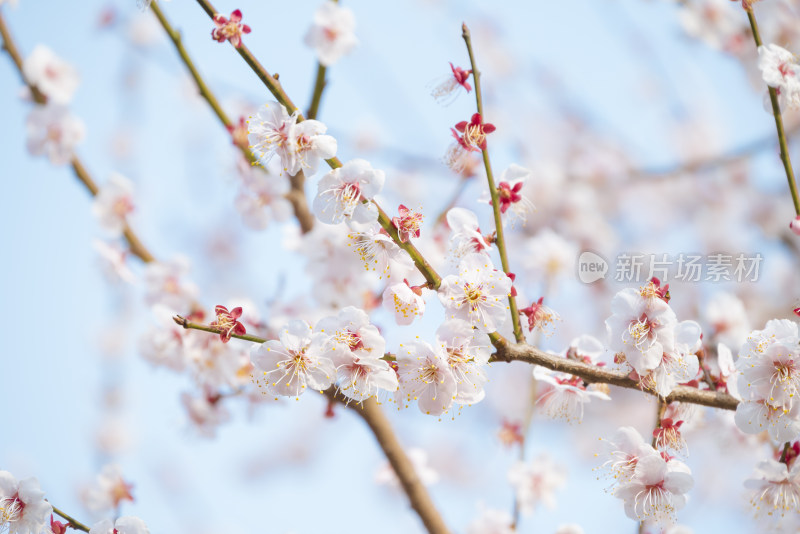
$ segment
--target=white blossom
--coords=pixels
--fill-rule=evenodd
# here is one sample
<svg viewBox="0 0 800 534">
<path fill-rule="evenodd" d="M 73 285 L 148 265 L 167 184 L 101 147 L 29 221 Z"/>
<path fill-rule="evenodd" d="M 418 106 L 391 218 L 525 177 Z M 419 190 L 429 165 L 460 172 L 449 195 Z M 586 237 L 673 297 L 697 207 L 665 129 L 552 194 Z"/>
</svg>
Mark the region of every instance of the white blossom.
<svg viewBox="0 0 800 534">
<path fill-rule="evenodd" d="M 495 270 L 490 259 L 484 255 L 475 253 L 466 256 L 459 262 L 459 275 L 449 275 L 442 280 L 438 295 L 440 300 L 447 310 L 449 317 L 464 320 L 481 331 L 489 333 L 498 330 L 509 316 L 507 298 L 511 290 L 512 282 L 505 273 Z"/>
<path fill-rule="evenodd" d="M 26 121 L 27 137 L 27 149 L 33 156 L 46 155 L 53 165 L 66 165 L 72 159 L 74 148 L 85 138 L 85 126 L 81 120 L 70 113 L 68 109 L 58 104 L 53 103 L 42 106 L 36 106 L 30 112 Z"/>
<path fill-rule="evenodd" d="M 280 341 L 270 340 L 253 348 L 251 352 L 251 360 L 254 365 L 253 380 L 260 387 L 275 395 L 299 397 L 307 388 L 319 391 L 325 390 L 333 384 L 336 376 L 336 369 L 334 364 L 325 354 L 326 335 L 321 333 L 314 334 L 310 325 L 303 320 L 293 320 L 279 333 Z"/>
<path fill-rule="evenodd" d="M 369 162 L 359 159 L 346 162 L 342 167 L 334 169 L 321 178 L 318 184 L 318 190 L 312 204 L 312 210 L 320 221 L 327 224 L 336 224 L 350 220 L 360 223 L 369 223 L 377 220 L 378 210 L 372 202 L 362 202 L 371 199 L 383 189 L 385 178 L 384 171 L 373 169 Z"/>
<path fill-rule="evenodd" d="M 23 63 L 23 73 L 27 82 L 35 87 L 51 101 L 57 104 L 69 104 L 79 84 L 79 77 L 77 71 L 72 65 L 58 57 L 51 49 L 44 45 L 39 44 L 35 46 L 30 54 Z"/>
<path fill-rule="evenodd" d="M 336 62 L 343 56 L 347 54 L 358 44 L 358 40 L 355 36 L 354 32 L 356 24 L 354 14 L 349 8 L 341 6 L 337 3 L 332 1 L 325 1 L 316 11 L 313 18 L 313 23 L 305 35 L 305 44 L 314 49 L 321 64 L 325 66 L 330 66 Z"/>
</svg>

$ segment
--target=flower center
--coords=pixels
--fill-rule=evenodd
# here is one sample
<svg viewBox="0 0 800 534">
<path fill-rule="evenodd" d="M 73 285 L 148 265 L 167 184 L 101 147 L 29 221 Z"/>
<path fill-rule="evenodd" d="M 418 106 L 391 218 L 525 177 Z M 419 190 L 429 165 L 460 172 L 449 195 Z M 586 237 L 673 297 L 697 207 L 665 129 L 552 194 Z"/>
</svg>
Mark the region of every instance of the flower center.
<svg viewBox="0 0 800 534">
<path fill-rule="evenodd" d="M 24 511 L 25 505 L 19 498 L 18 493 L 16 493 L 11 497 L 0 500 L 0 532 L 10 527 L 11 524 L 19 521 L 22 517 Z"/>
</svg>

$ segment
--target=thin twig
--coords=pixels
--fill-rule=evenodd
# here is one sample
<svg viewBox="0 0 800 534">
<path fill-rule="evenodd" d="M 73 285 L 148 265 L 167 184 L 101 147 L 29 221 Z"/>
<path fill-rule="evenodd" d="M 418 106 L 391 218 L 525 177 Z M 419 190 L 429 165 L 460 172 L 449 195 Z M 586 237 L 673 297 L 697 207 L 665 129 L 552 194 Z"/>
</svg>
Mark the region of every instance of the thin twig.
<svg viewBox="0 0 800 534">
<path fill-rule="evenodd" d="M 233 47 L 272 94 L 279 103 L 283 105 L 290 114 L 297 112 L 297 121 L 302 122 L 305 118 L 283 89 L 276 75 L 271 75 L 252 54 L 245 44 L 241 43 L 239 47 Z M 398 246 L 406 251 L 412 259 L 420 272 L 425 278 L 431 289 L 438 289 L 442 279 L 438 274 L 411 242 L 403 242 L 399 237 L 397 230 L 392 223 L 391 219 L 381 207 L 373 199 L 372 203 L 377 207 L 379 214 L 378 221 Z M 198 3 L 212 20 L 217 11 L 207 0 L 197 0 Z M 341 167 L 342 163 L 337 157 L 324 160 L 333 169 Z"/>
<path fill-rule="evenodd" d="M 0 11 L 0 36 L 3 42 L 2 48 L 7 51 L 17 69 L 19 74 L 23 81 L 29 88 L 35 102 L 43 106 L 47 101 L 47 97 L 25 78 L 22 60 L 17 48 Z M 129 245 L 130 252 L 146 263 L 153 262 L 154 258 L 126 222 L 123 228 L 123 234 Z M 71 162 L 71 166 L 76 176 L 93 197 L 98 194 L 99 188 L 89 174 L 78 157 L 73 155 Z"/>
<path fill-rule="evenodd" d="M 780 157 L 784 167 L 790 191 L 796 214 L 800 217 L 800 200 L 791 163 L 788 152 L 788 145 L 783 125 L 782 117 L 776 89 L 771 87 L 768 87 L 772 110 L 775 122 L 780 148 Z M 756 46 L 761 47 L 762 43 L 757 22 L 751 5 L 746 11 Z"/>
<path fill-rule="evenodd" d="M 507 274 L 511 272 L 508 261 L 498 191 L 495 184 L 487 147 L 483 148 L 482 153 L 491 198 L 496 230 L 496 243 L 500 257 L 503 270 Z M 473 51 L 470 32 L 467 26 L 462 24 L 462 36 L 465 42 L 470 60 L 474 84 L 474 88 L 478 113 L 480 114 L 483 123 L 485 118 L 483 112 L 480 78 L 481 74 L 477 67 Z M 524 342 L 524 335 L 522 330 L 518 308 L 514 296 L 509 294 L 508 298 L 514 333 L 517 343 Z"/>
<path fill-rule="evenodd" d="M 85 532 L 89 532 L 90 528 L 84 524 L 70 516 L 54 506 L 53 506 L 51 502 L 51 506 L 55 514 L 68 521 L 70 527 L 76 530 L 80 530 Z"/>
<path fill-rule="evenodd" d="M 317 66 L 317 71 L 314 88 L 311 101 L 306 115 L 308 119 L 315 119 L 317 118 L 322 95 L 327 84 L 326 75 L 326 67 L 319 62 Z"/>
<path fill-rule="evenodd" d="M 196 84 L 200 95 L 204 98 L 219 120 L 227 128 L 233 130 L 236 126 L 222 108 L 218 100 L 199 72 L 183 44 L 180 32 L 171 25 L 155 1 L 149 5 L 172 42 L 180 57 Z M 297 175 L 290 177 L 290 191 L 286 194 L 286 198 L 292 205 L 295 216 L 300 226 L 302 233 L 309 233 L 313 228 L 315 219 L 309 210 L 304 188 L 305 178 L 302 170 Z M 246 144 L 235 143 L 245 158 L 253 165 L 258 164 L 259 160 Z"/>
</svg>

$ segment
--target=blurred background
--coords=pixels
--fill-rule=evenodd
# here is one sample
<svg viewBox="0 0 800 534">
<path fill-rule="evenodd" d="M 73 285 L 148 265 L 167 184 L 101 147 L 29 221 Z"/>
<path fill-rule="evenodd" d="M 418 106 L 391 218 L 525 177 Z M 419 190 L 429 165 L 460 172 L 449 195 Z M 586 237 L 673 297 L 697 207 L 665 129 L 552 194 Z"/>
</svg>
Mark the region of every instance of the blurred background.
<svg viewBox="0 0 800 534">
<path fill-rule="evenodd" d="M 319 116 L 339 143 L 339 159 L 365 158 L 388 176 L 380 202 L 392 214 L 400 203 L 424 212 L 426 219 L 418 246 L 443 274 L 454 270 L 447 252 L 447 230 L 435 221 L 451 201 L 476 211 L 486 234 L 492 225 L 482 169 L 456 175 L 443 162 L 453 125 L 475 113 L 473 94 L 462 94 L 446 108 L 431 99 L 431 86 L 451 71 L 448 62 L 469 68 L 460 23 L 470 26 L 483 84 L 486 120 L 498 126 L 489 143 L 496 176 L 515 163 L 532 171 L 523 192 L 537 208 L 508 230 L 510 259 L 523 307 L 541 297 L 562 316 L 551 336 L 531 339 L 547 350 L 561 351 L 579 334 L 604 338 L 611 297 L 622 288 L 640 286 L 647 276 L 585 284 L 576 277 L 579 252 L 596 251 L 613 265 L 620 254 L 762 255 L 757 279 L 686 282 L 667 277 L 678 318 L 700 321 L 708 347 L 724 341 L 735 353 L 749 331 L 774 318 L 789 318 L 798 301 L 800 241 L 787 230 L 794 213 L 778 153 L 773 119 L 765 110 L 755 48 L 740 3 L 725 0 L 506 2 L 424 0 L 394 3 L 346 0 L 356 17 L 359 46 L 331 68 Z M 105 464 L 118 463 L 136 501 L 122 503 L 121 514 L 141 516 L 154 533 L 422 532 L 404 494 L 375 480 L 385 460 L 352 406 L 326 418 L 326 398 L 310 392 L 298 400 L 264 401 L 246 393 L 225 400 L 220 424 L 196 424 L 186 406 L 205 394 L 194 371 L 175 372 L 141 357 L 161 323 L 148 304 L 143 265 L 134 257 L 126 261 L 136 282 L 121 281 L 99 257 L 95 242 L 108 239 L 91 212 L 92 200 L 67 166 L 57 166 L 26 151 L 26 119 L 31 109 L 14 66 L 5 53 L 0 59 L 0 172 L 5 189 L 0 201 L 4 249 L 0 272 L 0 318 L 6 337 L 0 358 L 2 421 L 0 428 L 0 467 L 20 478 L 36 475 L 52 504 L 88 522 L 103 518 L 86 509 L 85 491 Z M 204 102 L 154 16 L 130 1 L 49 2 L 22 0 L 0 9 L 24 57 L 42 43 L 77 69 L 81 82 L 69 109 L 85 122 L 88 135 L 75 151 L 100 185 L 118 171 L 136 184 L 131 225 L 159 261 L 185 255 L 208 321 L 216 304 L 245 305 L 251 331 L 273 333 L 293 317 L 314 321 L 350 303 L 367 309 L 385 282 L 364 274 L 355 254 L 339 261 L 320 252 L 323 244 L 342 248 L 346 232 L 323 226 L 303 238 L 293 218 L 257 231 L 245 224 L 235 202 L 249 182 L 231 138 Z M 423 450 L 438 480 L 429 489 L 453 531 L 464 532 L 483 506 L 511 511 L 514 497 L 506 474 L 521 452 L 498 437 L 504 423 L 524 423 L 532 394 L 530 365 L 492 364 L 484 402 L 435 418 L 383 400 L 403 444 Z M 636 392 L 611 389 L 612 402 L 589 405 L 581 425 L 534 415 L 525 445 L 525 458 L 547 454 L 568 478 L 552 509 L 542 505 L 520 522 L 519 532 L 554 532 L 563 523 L 577 523 L 588 533 L 637 531 L 601 474 L 602 444 L 619 426 L 635 426 L 648 439 L 655 419 L 655 401 Z M 677 521 L 697 532 L 763 532 L 741 483 L 772 447 L 736 431 L 730 414 L 699 409 L 686 434 L 695 486 Z M 302 43 L 319 2 L 216 2 L 223 15 L 239 7 L 252 31 L 243 40 L 301 108 L 308 106 L 316 72 L 315 52 Z M 230 46 L 210 39 L 213 23 L 196 3 L 158 2 L 231 117 L 248 116 L 272 97 Z M 756 6 L 763 38 L 792 50 L 800 49 L 798 1 L 770 1 Z M 370 312 L 391 350 L 416 335 L 429 339 L 444 317 L 435 295 L 428 295 L 425 319 L 401 328 L 379 306 Z M 338 271 L 334 280 L 319 281 L 320 265 Z M 244 355 L 249 345 L 234 340 L 225 349 Z M 796 111 L 784 114 L 789 132 L 797 131 Z M 308 178 L 308 199 L 316 193 L 316 178 Z"/>
</svg>

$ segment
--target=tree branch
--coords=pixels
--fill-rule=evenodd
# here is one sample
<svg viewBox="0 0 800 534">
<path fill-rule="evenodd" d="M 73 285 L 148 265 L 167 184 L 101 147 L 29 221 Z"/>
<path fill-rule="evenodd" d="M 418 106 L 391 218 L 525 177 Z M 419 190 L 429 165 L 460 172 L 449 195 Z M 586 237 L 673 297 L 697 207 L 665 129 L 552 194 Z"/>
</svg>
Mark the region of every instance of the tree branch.
<svg viewBox="0 0 800 534">
<path fill-rule="evenodd" d="M 155 1 L 149 5 L 175 47 L 180 57 L 197 85 L 199 93 L 206 101 L 222 124 L 228 129 L 232 129 L 236 126 L 225 113 L 215 95 L 210 89 L 198 71 L 183 44 L 180 32 L 173 28 L 159 7 Z M 290 191 L 286 194 L 286 198 L 292 205 L 295 217 L 299 223 L 302 233 L 309 233 L 313 228 L 315 220 L 309 209 L 304 189 L 305 177 L 301 170 L 297 175 L 290 177 Z M 247 160 L 254 165 L 259 163 L 258 159 L 246 144 L 237 143 L 233 141 Z"/>
<path fill-rule="evenodd" d="M 84 532 L 89 532 L 90 528 L 89 527 L 63 512 L 51 504 L 51 506 L 55 514 L 68 521 L 69 526 L 76 530 L 80 530 Z"/>
<path fill-rule="evenodd" d="M 45 105 L 48 98 L 24 78 L 23 61 L 7 27 L 0 10 L 0 36 L 3 42 L 2 48 L 7 51 L 17 69 L 22 80 L 29 88 L 36 104 Z M 126 222 L 123 229 L 123 234 L 129 245 L 130 252 L 146 263 L 155 261 L 153 256 Z M 99 189 L 77 156 L 73 155 L 71 162 L 71 166 L 76 176 L 92 196 L 96 196 Z"/>
<path fill-rule="evenodd" d="M 776 89 L 768 86 L 769 94 L 780 147 L 780 157 L 784 167 L 796 215 L 800 216 L 800 200 L 791 163 L 788 152 L 788 146 Z M 746 10 L 755 43 L 757 47 L 763 46 L 762 43 L 757 23 L 752 6 L 749 6 Z"/>
<path fill-rule="evenodd" d="M 496 243 L 500 257 L 503 270 L 507 274 L 511 272 L 508 261 L 498 191 L 495 184 L 487 147 L 483 148 L 482 153 L 492 205 L 496 230 Z M 480 78 L 481 74 L 477 67 L 472 47 L 470 30 L 464 23 L 462 29 L 462 36 L 466 45 L 471 65 L 477 108 L 483 122 L 485 118 L 483 112 Z M 515 339 L 519 343 L 523 342 L 525 338 L 521 327 L 520 316 L 514 296 L 509 295 L 508 299 Z"/>
<path fill-rule="evenodd" d="M 280 83 L 277 75 L 271 75 L 252 54 L 244 43 L 240 43 L 240 47 L 233 47 L 240 55 L 279 103 L 283 105 L 290 114 L 297 112 L 297 121 L 301 122 L 305 119 L 300 111 L 285 92 Z M 441 278 L 411 242 L 404 242 L 400 240 L 397 232 L 388 216 L 384 211 L 375 201 L 370 201 L 378 208 L 379 214 L 378 221 L 398 246 L 408 252 L 413 261 L 432 289 L 437 289 L 441 282 Z M 217 11 L 207 0 L 196 0 L 212 20 Z M 342 163 L 337 157 L 324 160 L 333 169 L 341 167 Z"/>
<path fill-rule="evenodd" d="M 638 382 L 630 378 L 627 374 L 610 370 L 549 354 L 527 344 L 507 344 L 499 349 L 490 361 L 520 361 L 545 367 L 552 370 L 571 374 L 577 376 L 590 383 L 602 383 L 630 389 L 636 389 L 648 394 L 658 397 L 657 393 L 647 389 L 643 389 Z M 728 394 L 717 391 L 710 391 L 684 386 L 677 386 L 665 400 L 669 402 L 680 402 L 700 405 L 730 410 L 735 410 L 739 402 L 736 398 Z"/>
</svg>

